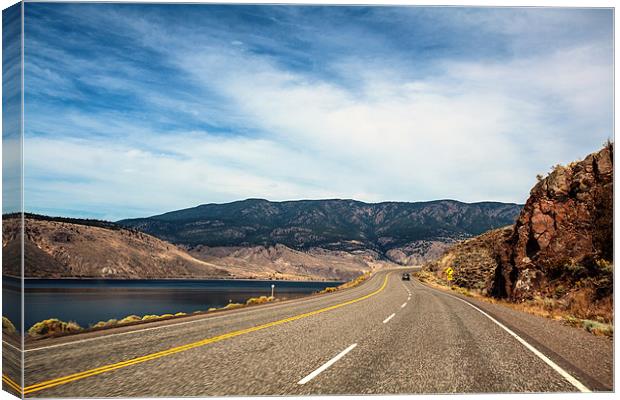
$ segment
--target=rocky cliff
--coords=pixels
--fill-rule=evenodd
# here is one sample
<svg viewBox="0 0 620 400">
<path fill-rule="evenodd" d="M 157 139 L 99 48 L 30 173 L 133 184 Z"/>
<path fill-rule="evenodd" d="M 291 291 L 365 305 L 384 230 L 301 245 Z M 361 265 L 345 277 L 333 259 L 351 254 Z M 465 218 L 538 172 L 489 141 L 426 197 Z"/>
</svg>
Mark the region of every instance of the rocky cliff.
<svg viewBox="0 0 620 400">
<path fill-rule="evenodd" d="M 566 166 L 556 166 L 548 176 L 539 178 L 516 222 L 513 226 L 492 231 L 454 245 L 437 260 L 426 264 L 425 269 L 445 279 L 448 266 L 453 269 L 453 284 L 470 289 L 478 289 L 484 294 L 516 301 L 535 299 L 546 299 L 580 317 L 587 318 L 603 315 L 610 318 L 612 308 L 613 266 L 613 144 L 609 143 L 601 150 Z"/>
<path fill-rule="evenodd" d="M 512 234 L 501 249 L 499 256 L 499 266 L 492 291 L 495 295 L 518 299 L 527 298 L 537 294 L 547 294 L 557 283 L 573 285 L 587 278 L 599 277 L 604 278 L 611 273 L 610 265 L 613 260 L 613 144 L 608 144 L 601 151 L 589 155 L 582 161 L 574 162 L 566 166 L 558 166 L 545 178 L 540 180 L 530 192 L 530 196 L 515 225 Z M 610 295 L 612 288 L 610 275 L 608 283 L 606 279 L 598 280 L 596 290 L 600 296 Z"/>
</svg>

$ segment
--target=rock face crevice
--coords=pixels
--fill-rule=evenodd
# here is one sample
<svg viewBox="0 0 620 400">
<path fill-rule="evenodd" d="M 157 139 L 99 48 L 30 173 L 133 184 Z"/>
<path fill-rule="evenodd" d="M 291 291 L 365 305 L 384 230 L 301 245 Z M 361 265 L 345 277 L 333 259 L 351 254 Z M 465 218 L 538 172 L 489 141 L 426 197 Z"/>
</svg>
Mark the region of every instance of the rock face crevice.
<svg viewBox="0 0 620 400">
<path fill-rule="evenodd" d="M 519 300 L 539 294 L 547 288 L 549 281 L 566 278 L 567 272 L 579 267 L 595 273 L 599 260 L 613 262 L 613 144 L 610 143 L 597 153 L 590 154 L 582 161 L 572 163 L 567 166 L 556 166 L 552 172 L 534 186 L 526 203 L 514 226 L 513 232 L 500 248 L 498 269 L 490 292 L 498 296 Z"/>
<path fill-rule="evenodd" d="M 526 203 L 513 226 L 490 231 L 471 239 L 459 242 L 451 247 L 436 260 L 425 265 L 425 269 L 445 279 L 448 268 L 452 269 L 453 284 L 470 289 L 477 289 L 483 294 L 517 302 L 528 300 L 538 301 L 545 299 L 559 307 L 583 318 L 603 317 L 610 321 L 612 313 L 613 265 L 613 144 L 609 143 L 603 149 L 567 166 L 556 166 L 550 174 L 534 186 Z"/>
</svg>

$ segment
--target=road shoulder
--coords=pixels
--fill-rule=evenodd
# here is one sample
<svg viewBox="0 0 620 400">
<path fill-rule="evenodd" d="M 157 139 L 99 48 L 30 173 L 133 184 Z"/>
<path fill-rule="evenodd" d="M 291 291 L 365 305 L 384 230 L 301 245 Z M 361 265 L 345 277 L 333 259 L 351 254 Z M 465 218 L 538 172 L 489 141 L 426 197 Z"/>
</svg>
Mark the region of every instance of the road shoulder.
<svg viewBox="0 0 620 400">
<path fill-rule="evenodd" d="M 440 289 L 422 283 L 416 280 L 416 284 L 432 290 L 459 298 L 474 305 L 504 324 L 563 368 L 573 374 L 594 391 L 613 391 L 613 342 L 610 338 L 593 335 L 582 329 L 565 325 L 558 321 L 534 315 L 507 307 L 500 304 L 491 303 L 479 300 L 450 291 Z"/>
</svg>

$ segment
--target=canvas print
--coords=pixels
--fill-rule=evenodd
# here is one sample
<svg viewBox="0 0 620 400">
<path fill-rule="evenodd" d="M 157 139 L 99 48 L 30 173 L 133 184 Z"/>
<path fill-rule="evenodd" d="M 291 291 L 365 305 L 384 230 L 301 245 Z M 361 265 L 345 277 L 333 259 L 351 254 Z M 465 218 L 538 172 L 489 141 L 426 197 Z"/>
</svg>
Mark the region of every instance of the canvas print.
<svg viewBox="0 0 620 400">
<path fill-rule="evenodd" d="M 281 5 L 36 2 L 19 3 L 2 11 L 3 83 L 2 166 L 2 389 L 15 396 L 53 398 L 162 397 L 613 392 L 613 297 L 614 53 L 612 8 Z"/>
</svg>

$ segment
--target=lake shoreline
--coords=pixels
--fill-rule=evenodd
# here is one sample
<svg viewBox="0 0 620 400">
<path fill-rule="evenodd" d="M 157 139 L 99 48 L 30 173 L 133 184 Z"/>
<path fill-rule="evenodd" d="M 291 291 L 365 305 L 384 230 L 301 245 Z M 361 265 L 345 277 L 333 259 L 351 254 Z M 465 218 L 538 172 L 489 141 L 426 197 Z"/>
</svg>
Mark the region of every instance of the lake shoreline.
<svg viewBox="0 0 620 400">
<path fill-rule="evenodd" d="M 30 326 L 40 321 L 56 318 L 62 321 L 75 321 L 81 326 L 87 326 L 99 322 L 131 315 L 150 315 L 175 314 L 179 312 L 189 313 L 224 307 L 232 303 L 245 303 L 251 298 L 256 298 L 274 296 L 281 300 L 301 297 L 321 291 L 329 287 L 341 286 L 343 281 L 291 281 L 277 280 L 169 279 L 78 279 L 36 278 L 24 279 L 6 278 L 3 282 L 3 290 L 7 301 L 3 308 L 3 314 L 13 321 L 21 319 L 18 314 L 23 295 L 24 325 Z"/>
<path fill-rule="evenodd" d="M 304 283 L 343 283 L 347 280 L 333 280 L 329 279 L 321 280 L 298 280 L 276 279 L 248 278 L 220 278 L 216 277 L 208 278 L 188 278 L 184 277 L 174 278 L 121 278 L 99 277 L 21 277 L 7 274 L 3 274 L 2 279 L 7 278 L 15 280 L 33 281 L 58 280 L 91 281 L 97 280 L 114 281 L 185 281 L 189 282 L 196 281 L 215 281 L 242 282 L 246 281 L 251 282 L 281 282 Z"/>
</svg>

